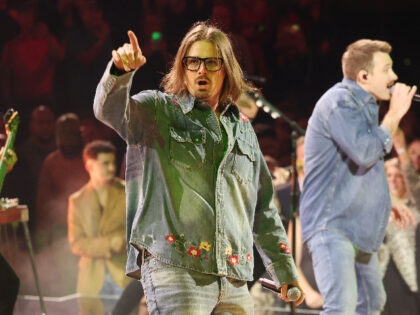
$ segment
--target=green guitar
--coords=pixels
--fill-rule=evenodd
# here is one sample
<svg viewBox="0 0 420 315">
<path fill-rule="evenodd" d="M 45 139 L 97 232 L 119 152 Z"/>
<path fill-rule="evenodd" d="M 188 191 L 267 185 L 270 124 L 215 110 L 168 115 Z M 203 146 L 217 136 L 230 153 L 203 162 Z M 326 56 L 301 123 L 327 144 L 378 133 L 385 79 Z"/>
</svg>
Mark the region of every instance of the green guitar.
<svg viewBox="0 0 420 315">
<path fill-rule="evenodd" d="M 4 116 L 5 126 L 6 131 L 7 139 L 5 143 L 3 151 L 0 158 L 0 192 L 1 192 L 6 173 L 6 165 L 5 161 L 6 157 L 6 152 L 13 147 L 17 130 L 18 129 L 19 119 L 18 112 L 12 109 L 9 109 Z"/>
</svg>

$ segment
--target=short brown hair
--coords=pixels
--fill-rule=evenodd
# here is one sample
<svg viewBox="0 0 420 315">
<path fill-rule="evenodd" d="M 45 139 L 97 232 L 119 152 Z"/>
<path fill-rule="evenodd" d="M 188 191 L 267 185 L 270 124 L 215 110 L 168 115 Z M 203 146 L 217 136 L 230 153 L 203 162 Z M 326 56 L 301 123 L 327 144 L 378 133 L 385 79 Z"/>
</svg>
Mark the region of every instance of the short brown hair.
<svg viewBox="0 0 420 315">
<path fill-rule="evenodd" d="M 392 49 L 391 45 L 387 42 L 378 40 L 362 39 L 349 45 L 344 53 L 342 57 L 342 68 L 344 77 L 356 81 L 359 71 L 362 70 L 371 71 L 373 64 L 373 56 L 375 52 L 379 52 L 390 53 Z"/>
<path fill-rule="evenodd" d="M 96 140 L 91 142 L 86 145 L 83 151 L 83 157 L 85 164 L 87 160 L 92 159 L 97 159 L 98 155 L 101 153 L 112 153 L 116 154 L 116 148 L 111 142 L 107 141 L 100 140 Z"/>
<path fill-rule="evenodd" d="M 184 81 L 183 58 L 193 43 L 202 40 L 206 40 L 212 42 L 216 47 L 219 56 L 223 58 L 226 76 L 225 77 L 219 101 L 220 104 L 226 104 L 231 101 L 236 102 L 243 91 L 254 90 L 251 86 L 245 82 L 242 70 L 233 52 L 231 43 L 227 35 L 217 27 L 207 22 L 197 22 L 190 29 L 183 39 L 175 57 L 171 70 L 162 80 L 161 85 L 165 92 L 174 94 L 181 97 L 187 95 L 188 91 Z"/>
</svg>

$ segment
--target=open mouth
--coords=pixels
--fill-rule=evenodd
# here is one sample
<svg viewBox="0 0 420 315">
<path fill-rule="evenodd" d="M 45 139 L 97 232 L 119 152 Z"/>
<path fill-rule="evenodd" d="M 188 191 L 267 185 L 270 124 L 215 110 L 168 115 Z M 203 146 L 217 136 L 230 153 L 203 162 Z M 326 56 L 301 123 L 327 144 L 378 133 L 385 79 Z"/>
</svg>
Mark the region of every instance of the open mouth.
<svg viewBox="0 0 420 315">
<path fill-rule="evenodd" d="M 207 87 L 209 83 L 210 82 L 206 79 L 198 79 L 197 78 L 196 83 L 199 87 Z"/>
</svg>

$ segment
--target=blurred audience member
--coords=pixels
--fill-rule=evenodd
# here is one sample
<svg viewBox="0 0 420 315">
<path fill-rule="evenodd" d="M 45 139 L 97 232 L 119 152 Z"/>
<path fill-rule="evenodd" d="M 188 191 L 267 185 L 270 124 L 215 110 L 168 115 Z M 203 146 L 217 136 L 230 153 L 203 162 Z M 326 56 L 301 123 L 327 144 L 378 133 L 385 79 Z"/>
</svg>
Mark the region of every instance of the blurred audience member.
<svg viewBox="0 0 420 315">
<path fill-rule="evenodd" d="M 9 12 L 10 10 L 10 2 L 9 0 L 9 5 L 7 0 L 0 0 L 0 29 L 2 30 L 0 33 L 0 53 L 3 49 L 4 44 L 19 34 L 19 25 L 11 16 Z"/>
<path fill-rule="evenodd" d="M 165 8 L 165 20 L 166 22 L 164 30 L 168 43 L 168 49 L 172 55 L 176 55 L 175 54 L 184 34 L 185 34 L 196 19 L 191 16 L 191 12 L 189 6 L 189 1 L 185 0 L 167 0 Z"/>
<path fill-rule="evenodd" d="M 32 230 L 35 226 L 36 217 L 35 213 L 37 189 L 41 167 L 44 160 L 48 154 L 55 150 L 56 146 L 55 141 L 55 116 L 51 109 L 44 105 L 40 105 L 33 110 L 31 114 L 29 126 L 29 137 L 16 147 L 16 152 L 19 157 L 19 163 L 10 174 L 10 180 L 8 184 L 5 188 L 6 195 L 10 197 L 15 197 L 19 198 L 20 204 L 27 204 L 30 214 L 29 226 Z"/>
<path fill-rule="evenodd" d="M 250 48 L 250 52 L 253 57 L 254 65 L 254 72 L 253 74 L 267 78 L 271 75 L 266 63 L 266 60 L 263 49 L 263 43 L 271 37 L 271 34 L 269 10 L 267 0 L 242 0 L 240 1 L 236 0 L 236 17 L 241 33 L 246 39 Z"/>
<path fill-rule="evenodd" d="M 384 278 L 383 281 L 387 297 L 387 301 L 383 313 L 384 315 L 401 314 L 418 314 L 420 313 L 420 299 L 418 287 L 418 268 L 419 264 L 416 260 L 416 251 L 419 247 L 416 238 L 416 227 L 420 221 L 420 210 L 418 206 L 420 203 L 420 185 L 416 183 L 411 184 L 403 179 L 405 175 L 409 178 L 414 174 L 403 174 L 407 172 L 415 173 L 413 168 L 406 168 L 404 173 L 396 157 L 385 162 L 385 168 L 393 207 L 403 204 L 409 208 L 414 216 L 415 226 L 410 226 L 405 229 L 399 229 L 395 223 L 391 220 L 389 221 L 385 236 L 385 240 L 380 249 L 379 254 L 381 270 Z"/>
<path fill-rule="evenodd" d="M 301 108 L 311 103 L 310 96 L 310 88 L 313 83 L 309 80 L 310 60 L 309 50 L 306 37 L 300 25 L 296 23 L 294 24 L 288 20 L 278 21 L 277 27 L 277 31 L 274 44 L 275 59 L 273 61 L 278 71 L 273 71 L 272 76 L 272 80 L 270 80 L 267 88 L 273 97 L 272 102 L 276 103 L 284 111 L 288 111 L 297 112 L 295 108 Z M 281 86 L 281 94 L 276 92 Z"/>
<path fill-rule="evenodd" d="M 54 274 L 54 282 L 42 283 L 43 279 L 48 277 L 41 277 L 41 284 L 45 290 L 54 296 L 61 296 L 73 293 L 76 287 L 77 259 L 72 253 L 67 238 L 67 205 L 70 194 L 81 188 L 90 179 L 83 165 L 82 153 L 83 145 L 81 134 L 79 117 L 71 112 L 59 117 L 56 124 L 56 143 L 58 149 L 49 154 L 42 164 L 38 186 L 36 208 L 36 235 L 35 240 L 36 248 L 39 254 L 49 258 L 51 267 L 48 272 Z"/>
<path fill-rule="evenodd" d="M 79 190 L 70 196 L 68 211 L 68 236 L 72 251 L 75 255 L 80 256 L 78 281 L 77 282 L 77 292 L 89 298 L 81 300 L 79 314 L 93 314 L 98 315 L 107 313 L 111 310 L 103 305 L 100 299 L 95 299 L 91 297 L 103 294 L 120 296 L 124 287 L 131 281 L 125 274 L 126 253 L 125 248 L 125 185 L 123 181 L 115 177 L 116 171 L 116 149 L 110 142 L 102 141 L 93 141 L 88 144 L 83 151 L 84 164 L 91 180 Z"/>
<path fill-rule="evenodd" d="M 84 167 L 82 155 L 83 144 L 80 127 L 80 122 L 78 116 L 72 113 L 68 113 L 59 117 L 56 124 L 56 143 L 58 149 L 48 155 L 42 164 L 38 187 L 36 211 L 37 219 L 37 229 L 41 236 L 40 242 L 46 242 L 40 246 L 50 244 L 53 240 L 67 235 L 67 202 L 70 194 L 79 189 L 90 179 Z"/>
<path fill-rule="evenodd" d="M 109 52 L 111 48 L 110 26 L 104 18 L 103 13 L 97 1 L 83 1 L 67 2 L 61 9 L 62 14 L 67 17 L 66 32 L 64 39 L 66 46 L 66 57 L 61 66 L 60 72 L 62 76 L 59 88 L 61 96 L 60 103 L 72 108 L 77 112 L 84 111 L 88 108 L 92 100 L 96 86 L 94 82 L 97 82 L 101 75 L 103 66 L 109 59 Z"/>
<path fill-rule="evenodd" d="M 264 155 L 268 155 L 274 158 L 275 160 L 279 161 L 280 144 L 277 139 L 277 135 L 273 125 L 271 122 L 265 122 L 259 123 L 257 122 L 254 126 L 255 133 L 256 133 L 261 151 Z"/>
<path fill-rule="evenodd" d="M 159 85 L 165 73 L 167 73 L 172 58 L 168 50 L 168 45 L 167 38 L 163 32 L 165 21 L 163 17 L 156 14 L 150 13 L 144 17 L 141 34 L 142 52 L 147 59 L 147 63 L 143 67 L 143 71 L 147 71 L 142 76 L 134 77 L 133 82 L 133 89 L 137 91 L 148 89 L 152 89 Z"/>
<path fill-rule="evenodd" d="M 416 139 L 412 141 L 408 147 L 408 153 L 410 157 L 412 163 L 418 174 L 419 172 L 420 174 L 420 139 Z"/>
<path fill-rule="evenodd" d="M 45 23 L 38 21 L 36 2 L 29 0 L 18 6 L 17 10 L 10 11 L 11 16 L 20 24 L 20 31 L 18 36 L 6 43 L 2 53 L 1 66 L 1 88 L 4 104 L 8 106 L 12 105 L 19 110 L 23 125 L 27 124 L 29 114 L 33 108 L 33 104 L 40 104 L 54 105 L 53 86 L 57 62 L 63 59 L 65 50 L 51 33 Z"/>
<path fill-rule="evenodd" d="M 224 31 L 229 34 L 232 42 L 234 51 L 237 58 L 243 69 L 246 74 L 254 74 L 254 62 L 249 45 L 245 37 L 238 32 L 234 31 L 232 23 L 232 11 L 231 7 L 227 4 L 217 4 L 213 6 L 213 7 L 210 19 L 214 23 L 220 27 Z"/>
</svg>

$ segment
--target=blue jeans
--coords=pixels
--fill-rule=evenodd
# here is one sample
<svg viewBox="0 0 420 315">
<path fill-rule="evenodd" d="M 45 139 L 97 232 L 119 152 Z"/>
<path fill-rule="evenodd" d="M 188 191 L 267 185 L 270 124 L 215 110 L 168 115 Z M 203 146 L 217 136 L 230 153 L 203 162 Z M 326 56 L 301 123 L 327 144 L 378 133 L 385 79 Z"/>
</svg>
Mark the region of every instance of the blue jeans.
<svg viewBox="0 0 420 315">
<path fill-rule="evenodd" d="M 147 302 L 148 310 L 151 315 L 158 314 L 169 314 L 173 315 L 180 314 L 184 315 L 225 314 L 254 314 L 254 306 L 252 298 L 249 293 L 246 282 L 229 278 L 206 274 L 182 268 L 172 266 L 164 263 L 152 257 L 146 257 L 141 268 L 141 280 L 144 290 Z"/>
<path fill-rule="evenodd" d="M 313 263 L 316 281 L 324 300 L 323 310 L 320 314 L 338 314 L 342 315 L 346 314 L 351 315 L 355 314 L 366 315 L 380 314 L 385 304 L 386 296 L 380 274 L 377 254 L 373 253 L 368 264 L 361 263 L 355 260 L 355 250 L 351 241 L 343 235 L 337 232 L 329 230 L 324 230 L 317 233 L 308 240 L 308 246 L 312 256 Z"/>
</svg>

